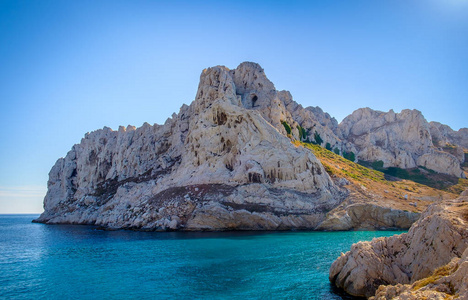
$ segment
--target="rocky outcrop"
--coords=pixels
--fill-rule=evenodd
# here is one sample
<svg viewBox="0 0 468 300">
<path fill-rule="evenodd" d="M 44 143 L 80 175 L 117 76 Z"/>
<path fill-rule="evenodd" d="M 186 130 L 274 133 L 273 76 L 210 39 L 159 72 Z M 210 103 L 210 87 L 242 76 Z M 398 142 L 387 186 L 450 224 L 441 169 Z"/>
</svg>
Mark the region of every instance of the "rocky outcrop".
<svg viewBox="0 0 468 300">
<path fill-rule="evenodd" d="M 386 113 L 366 108 L 358 109 L 340 123 L 317 107 L 304 107 L 293 100 L 291 94 L 286 91 L 276 91 L 272 83 L 267 79 L 263 70 L 256 63 L 243 63 L 236 70 L 232 70 L 231 74 L 235 80 L 236 92 L 241 98 L 242 105 L 246 108 L 258 111 L 264 119 L 285 135 L 287 134 L 281 122 L 286 122 L 291 128 L 291 135 L 294 139 L 313 142 L 318 142 L 343 155 L 344 151 L 356 153 L 356 160 L 372 161 L 382 161 L 385 167 L 397 167 L 405 169 L 421 166 L 442 173 L 464 178 L 465 174 L 460 166 L 464 161 L 465 157 L 463 148 L 468 148 L 468 129 L 464 128 L 456 132 L 446 125 L 434 122 L 428 123 L 420 112 L 416 110 L 406 110 L 396 113 L 392 110 Z M 445 141 L 442 146 L 433 142 L 438 140 Z"/>
<path fill-rule="evenodd" d="M 48 191 L 44 201 L 45 212 L 36 221 L 50 223 L 92 224 L 115 228 L 131 228 L 147 230 L 185 230 L 264 229 L 268 230 L 300 228 L 313 229 L 325 218 L 325 214 L 341 202 L 347 192 L 335 185 L 315 156 L 309 150 L 294 146 L 286 135 L 280 121 L 287 120 L 294 123 L 274 87 L 257 64 L 245 63 L 233 71 L 223 67 L 213 67 L 203 71 L 195 101 L 189 106 L 185 105 L 163 125 L 144 125 L 137 129 L 131 126 L 114 131 L 108 128 L 90 133 L 63 158 L 59 159 L 49 174 Z"/>
<path fill-rule="evenodd" d="M 403 229 L 407 229 L 420 218 L 420 214 L 416 212 L 405 211 L 388 207 L 385 207 L 369 203 L 357 203 L 346 206 L 345 209 L 331 212 L 327 215 L 327 219 L 322 222 L 317 228 L 319 230 L 328 230 L 332 231 L 339 230 L 374 230 Z"/>
<path fill-rule="evenodd" d="M 468 299 L 468 247 L 463 253 L 461 258 L 455 257 L 446 265 L 435 270 L 431 276 L 418 281 L 411 285 L 407 284 L 399 284 L 392 286 L 380 286 L 377 291 L 375 296 L 370 300 L 385 300 L 389 299 L 400 300 L 439 299 Z"/>
<path fill-rule="evenodd" d="M 373 110 L 369 108 L 363 108 L 357 110 L 343 120 L 339 126 L 338 134 L 345 143 L 345 148 L 355 153 L 357 159 L 368 161 L 382 161 L 384 167 L 397 167 L 405 169 L 421 166 L 431 169 L 437 172 L 452 175 L 458 177 L 465 177 L 464 173 L 460 166 L 464 161 L 463 149 L 459 148 L 455 154 L 454 151 L 444 152 L 433 145 L 433 137 L 440 139 L 445 135 L 436 130 L 436 126 L 428 123 L 418 110 L 406 110 L 396 113 L 391 110 L 387 113 Z M 442 127 L 448 132 L 448 128 Z"/>
<path fill-rule="evenodd" d="M 354 113 L 339 125 L 335 119 L 317 107 L 303 107 L 294 101 L 288 91 L 277 91 L 258 64 L 245 62 L 233 70 L 220 66 L 206 69 L 202 72 L 195 100 L 189 105 L 185 105 L 162 125 L 144 123 L 143 127 L 122 126 L 116 131 L 106 127 L 88 134 L 65 157 L 58 160 L 49 173 L 48 191 L 44 201 L 44 212 L 36 221 L 49 223 L 93 224 L 108 227 L 150 230 L 297 229 L 325 229 L 382 228 L 406 228 L 417 216 L 383 205 L 351 206 L 342 215 L 326 214 L 341 204 L 349 192 L 331 179 L 320 162 L 309 150 L 294 146 L 290 141 L 299 140 L 318 143 L 337 152 L 356 151 L 359 158 L 385 160 L 386 164 L 407 167 L 419 164 L 434 169 L 460 176 L 459 157 L 431 145 L 429 127 L 419 112 L 410 111 L 381 117 L 381 113 L 365 109 Z M 402 139 L 401 132 L 409 132 Z"/>
<path fill-rule="evenodd" d="M 452 130 L 449 126 L 442 124 L 438 122 L 430 122 L 430 130 L 434 145 L 437 147 L 442 147 L 448 144 L 458 146 L 463 148 L 468 149 L 468 128 L 462 128 L 457 131 Z"/>
<path fill-rule="evenodd" d="M 329 275 L 330 281 L 338 287 L 342 288 L 351 295 L 368 297 L 373 296 L 380 285 L 410 284 L 430 276 L 437 269 L 449 263 L 455 258 L 464 257 L 464 253 L 468 246 L 468 206 L 466 197 L 460 197 L 457 201 L 447 202 L 442 205 L 432 205 L 424 212 L 419 220 L 410 228 L 409 232 L 397 236 L 375 239 L 369 242 L 361 242 L 353 245 L 350 251 L 342 255 L 332 264 Z M 394 288 L 387 288 L 386 292 L 379 288 L 381 295 L 394 293 Z M 458 285 L 463 286 L 463 281 L 456 279 Z M 452 279 L 460 275 L 453 275 Z"/>
</svg>

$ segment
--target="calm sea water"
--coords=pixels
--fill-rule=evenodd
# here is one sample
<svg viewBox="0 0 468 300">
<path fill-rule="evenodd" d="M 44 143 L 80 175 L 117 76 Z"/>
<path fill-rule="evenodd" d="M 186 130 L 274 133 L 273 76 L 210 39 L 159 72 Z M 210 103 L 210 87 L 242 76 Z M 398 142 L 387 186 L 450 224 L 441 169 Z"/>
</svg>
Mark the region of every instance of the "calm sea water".
<svg viewBox="0 0 468 300">
<path fill-rule="evenodd" d="M 30 223 L 37 215 L 0 215 L 0 299 L 344 299 L 333 291 L 328 281 L 328 269 L 336 257 L 350 248 L 351 244 L 361 240 L 369 240 L 375 237 L 394 235 L 402 232 L 285 232 L 157 233 L 122 231 L 103 231 L 87 226 L 46 225 Z"/>
</svg>

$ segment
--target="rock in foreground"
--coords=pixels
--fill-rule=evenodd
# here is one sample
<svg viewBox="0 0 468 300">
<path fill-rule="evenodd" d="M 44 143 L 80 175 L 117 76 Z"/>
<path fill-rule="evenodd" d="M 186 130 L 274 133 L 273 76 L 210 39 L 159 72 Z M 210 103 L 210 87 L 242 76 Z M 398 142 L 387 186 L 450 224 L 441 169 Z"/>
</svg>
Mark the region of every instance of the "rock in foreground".
<svg viewBox="0 0 468 300">
<path fill-rule="evenodd" d="M 452 261 L 450 270 L 455 270 L 456 263 L 466 269 L 464 261 L 466 259 L 468 243 L 468 208 L 467 197 L 462 197 L 455 201 L 447 202 L 442 205 L 432 205 L 424 212 L 419 220 L 410 228 L 409 232 L 398 236 L 375 239 L 369 242 L 361 242 L 353 245 L 350 251 L 340 256 L 331 266 L 329 277 L 331 282 L 351 295 L 368 297 L 373 296 L 381 285 L 394 285 L 401 284 L 396 287 L 380 287 L 376 299 L 393 299 L 400 292 L 406 292 L 410 289 L 406 285 L 403 289 L 402 284 L 410 284 L 416 281 L 430 277 L 435 270 L 448 264 Z M 463 290 L 466 296 L 466 280 L 457 280 L 462 275 L 453 271 L 450 278 L 440 279 L 438 283 L 446 282 L 448 287 L 450 280 L 457 282 L 452 286 L 458 290 Z M 384 295 L 394 295 L 389 298 L 385 298 Z M 419 298 L 405 298 L 400 299 L 421 299 Z"/>
<path fill-rule="evenodd" d="M 446 265 L 436 269 L 432 275 L 428 277 L 418 281 L 411 285 L 407 284 L 403 285 L 399 284 L 395 286 L 380 286 L 376 293 L 375 297 L 371 297 L 371 300 L 385 300 L 389 299 L 402 300 L 437 299 L 468 299 L 468 247 L 464 252 L 461 258 L 453 258 L 451 262 Z"/>
</svg>

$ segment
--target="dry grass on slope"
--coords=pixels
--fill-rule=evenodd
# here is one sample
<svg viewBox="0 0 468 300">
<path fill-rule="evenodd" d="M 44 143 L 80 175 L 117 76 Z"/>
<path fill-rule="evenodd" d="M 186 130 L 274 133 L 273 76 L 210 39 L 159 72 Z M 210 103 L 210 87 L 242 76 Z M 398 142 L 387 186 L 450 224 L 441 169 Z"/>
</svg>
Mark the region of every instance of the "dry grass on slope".
<svg viewBox="0 0 468 300">
<path fill-rule="evenodd" d="M 403 210 L 418 212 L 423 211 L 429 204 L 443 200 L 456 198 L 460 192 L 468 185 L 468 180 L 464 179 L 460 179 L 460 183 L 449 188 L 451 189 L 441 190 L 409 180 L 401 179 L 387 175 L 382 172 L 365 167 L 346 159 L 341 156 L 318 145 L 293 141 L 293 144 L 297 147 L 303 147 L 311 150 L 317 158 L 321 161 L 327 172 L 333 179 L 344 178 L 351 183 L 345 187 L 350 191 L 350 195 L 349 199 L 350 203 L 368 202 Z"/>
</svg>

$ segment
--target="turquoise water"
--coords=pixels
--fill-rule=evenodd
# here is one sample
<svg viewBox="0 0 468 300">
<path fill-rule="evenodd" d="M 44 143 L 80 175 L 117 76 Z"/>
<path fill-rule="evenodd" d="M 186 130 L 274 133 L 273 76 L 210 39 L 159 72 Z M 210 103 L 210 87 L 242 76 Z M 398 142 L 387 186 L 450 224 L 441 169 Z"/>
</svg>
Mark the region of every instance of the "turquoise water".
<svg viewBox="0 0 468 300">
<path fill-rule="evenodd" d="M 392 231 L 379 232 L 282 232 L 166 233 L 157 233 L 122 231 L 103 231 L 87 226 L 44 225 L 31 223 L 35 215 L 0 215 L 0 299 L 9 299 L 344 299 L 331 289 L 328 279 L 328 269 L 336 257 L 350 248 L 351 244 L 361 240 L 369 240 L 378 236 L 387 236 L 400 233 Z"/>
</svg>

